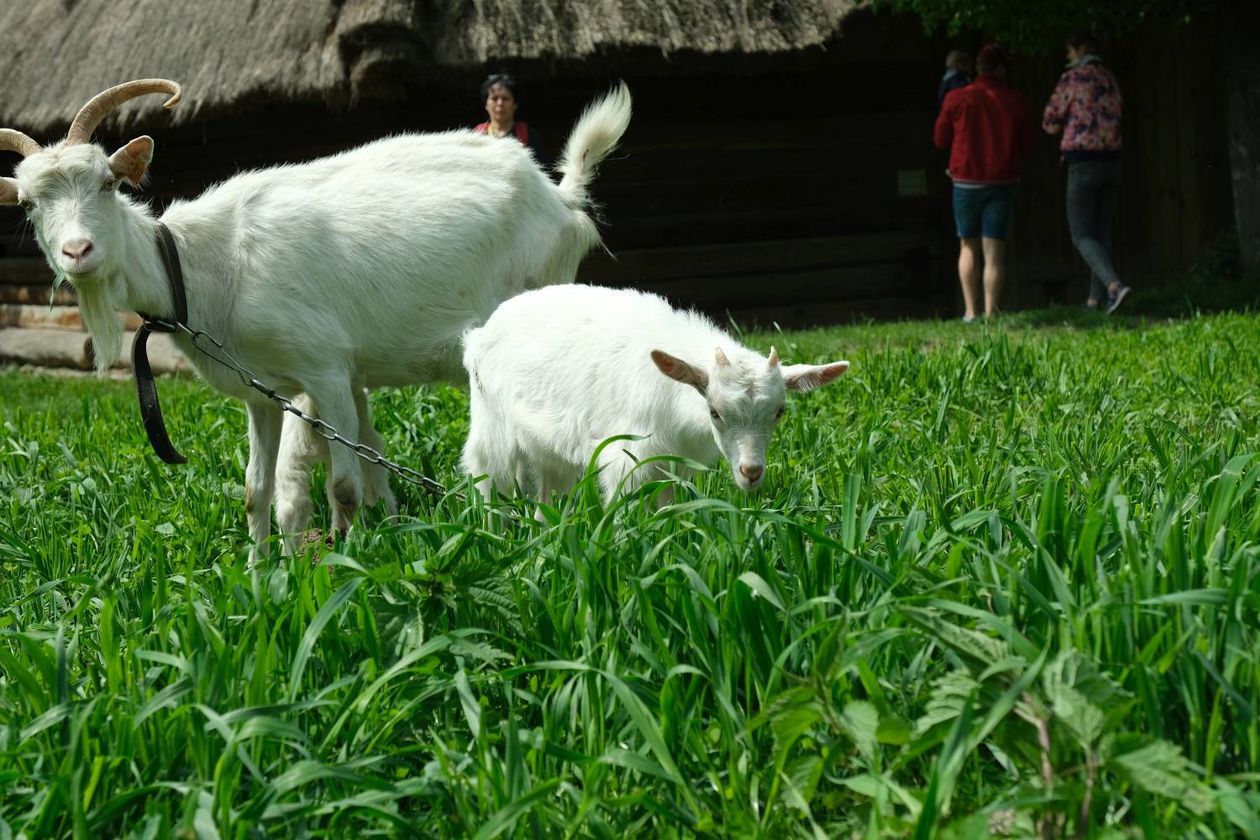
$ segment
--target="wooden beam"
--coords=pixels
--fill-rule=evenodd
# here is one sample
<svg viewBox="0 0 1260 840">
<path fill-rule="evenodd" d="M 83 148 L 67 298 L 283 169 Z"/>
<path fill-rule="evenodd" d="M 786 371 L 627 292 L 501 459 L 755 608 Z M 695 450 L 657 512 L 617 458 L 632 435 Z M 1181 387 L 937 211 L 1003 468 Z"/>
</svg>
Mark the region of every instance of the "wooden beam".
<svg viewBox="0 0 1260 840">
<path fill-rule="evenodd" d="M 49 306 L 14 304 L 0 304 L 0 327 L 43 328 L 55 328 L 81 331 L 85 328 L 78 308 L 73 306 Z M 134 313 L 119 313 L 125 329 L 133 331 L 139 328 L 141 321 L 140 317 Z"/>
<path fill-rule="evenodd" d="M 92 363 L 87 351 L 88 336 L 84 332 L 47 328 L 1 328 L 0 333 L 0 362 L 30 365 L 52 368 L 91 369 Z M 167 335 L 158 334 L 151 336 L 148 346 L 150 360 L 154 373 L 191 373 L 191 365 Z M 129 356 L 125 352 L 113 368 L 121 370 L 130 370 Z M 124 347 L 129 347 L 134 334 L 124 333 Z"/>
</svg>

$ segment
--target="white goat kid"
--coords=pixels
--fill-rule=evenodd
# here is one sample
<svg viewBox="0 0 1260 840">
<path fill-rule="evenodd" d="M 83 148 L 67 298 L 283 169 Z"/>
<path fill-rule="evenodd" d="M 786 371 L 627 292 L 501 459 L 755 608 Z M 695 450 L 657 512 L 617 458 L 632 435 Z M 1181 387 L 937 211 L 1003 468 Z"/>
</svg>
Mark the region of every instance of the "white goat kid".
<svg viewBox="0 0 1260 840">
<path fill-rule="evenodd" d="M 501 300 L 544 283 L 571 281 L 582 258 L 600 239 L 587 211 L 587 182 L 627 128 L 631 105 L 624 84 L 584 112 L 564 148 L 559 186 L 549 180 L 522 145 L 464 131 L 396 136 L 316 161 L 239 174 L 190 201 L 174 203 L 161 218 L 174 235 L 183 264 L 190 325 L 214 335 L 263 381 L 284 395 L 306 394 L 321 418 L 349 437 L 379 444 L 367 418 L 362 388 L 463 378 L 459 339 L 468 328 L 484 321 Z M 178 84 L 154 78 L 120 85 L 95 96 L 76 117 L 65 140 L 43 148 L 21 132 L 0 129 L 0 148 L 22 153 L 14 178 L 0 178 L 0 204 L 23 205 L 49 264 L 73 285 L 102 370 L 117 358 L 122 334 L 117 312 L 133 310 L 170 318 L 174 307 L 156 242 L 157 220 L 148 209 L 116 191 L 121 182 L 135 186 L 146 176 L 155 143 L 143 135 L 109 156 L 89 138 L 107 113 L 137 95 L 168 92 L 167 108 L 181 98 Z M 176 341 L 203 377 L 218 389 L 247 401 L 250 453 L 244 500 L 255 550 L 267 539 L 283 413 L 177 335 Z M 363 470 L 353 452 L 337 445 L 329 453 L 335 528 L 346 529 L 364 497 Z M 302 505 L 289 498 L 279 504 L 289 534 L 301 525 Z M 373 481 L 376 496 L 387 481 Z"/>
<path fill-rule="evenodd" d="M 486 476 L 479 485 L 480 492 L 533 490 L 541 501 L 573 487 L 602 441 L 619 434 L 645 435 L 643 440 L 617 442 L 601 450 L 599 480 L 605 497 L 611 500 L 619 485 L 631 490 L 651 476 L 647 468 L 634 469 L 637 462 L 656 455 L 677 455 L 710 465 L 726 457 L 739 488 L 754 490 L 764 478 L 767 447 L 775 425 L 784 413 L 786 391 L 807 391 L 833 381 L 848 369 L 849 363 L 781 365 L 773 347 L 768 358 L 742 346 L 699 313 L 675 311 L 662 297 L 637 291 L 570 285 L 537 289 L 504 302 L 484 325 L 465 336 L 464 364 L 470 380 L 470 431 L 463 455 L 464 469 L 473 476 Z"/>
</svg>

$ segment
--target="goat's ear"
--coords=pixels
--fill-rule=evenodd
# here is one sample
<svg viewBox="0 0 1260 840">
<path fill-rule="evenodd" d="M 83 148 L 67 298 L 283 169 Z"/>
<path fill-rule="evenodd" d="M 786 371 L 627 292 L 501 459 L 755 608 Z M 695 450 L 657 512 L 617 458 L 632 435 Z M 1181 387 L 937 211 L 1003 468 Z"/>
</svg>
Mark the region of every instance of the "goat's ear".
<svg viewBox="0 0 1260 840">
<path fill-rule="evenodd" d="M 679 382 L 693 386 L 702 394 L 706 393 L 708 382 L 708 376 L 705 371 L 665 352 L 655 349 L 651 351 L 651 359 L 661 373 Z"/>
<path fill-rule="evenodd" d="M 785 386 L 789 390 L 806 392 L 830 383 L 848 370 L 850 365 L 848 361 L 839 361 L 823 365 L 815 365 L 801 364 L 785 366 L 781 368 Z"/>
<path fill-rule="evenodd" d="M 0 206 L 11 206 L 18 204 L 18 189 L 16 180 L 8 177 L 0 177 Z"/>
<path fill-rule="evenodd" d="M 133 186 L 137 186 L 143 179 L 153 158 L 154 142 L 152 138 L 146 135 L 132 140 L 113 154 L 110 158 L 110 167 L 115 177 L 127 182 Z"/>
</svg>

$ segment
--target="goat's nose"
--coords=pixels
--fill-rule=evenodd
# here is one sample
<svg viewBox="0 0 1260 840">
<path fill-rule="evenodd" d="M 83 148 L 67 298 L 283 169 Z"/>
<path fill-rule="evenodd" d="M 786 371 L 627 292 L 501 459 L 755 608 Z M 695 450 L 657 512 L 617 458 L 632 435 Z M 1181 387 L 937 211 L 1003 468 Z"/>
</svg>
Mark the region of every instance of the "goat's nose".
<svg viewBox="0 0 1260 840">
<path fill-rule="evenodd" d="M 62 253 L 69 258 L 77 260 L 85 257 L 92 250 L 93 246 L 90 240 L 80 238 L 68 240 L 62 244 Z"/>
<path fill-rule="evenodd" d="M 764 472 L 764 467 L 757 465 L 745 465 L 741 464 L 739 468 L 740 473 L 750 482 L 756 482 L 761 478 Z"/>
</svg>

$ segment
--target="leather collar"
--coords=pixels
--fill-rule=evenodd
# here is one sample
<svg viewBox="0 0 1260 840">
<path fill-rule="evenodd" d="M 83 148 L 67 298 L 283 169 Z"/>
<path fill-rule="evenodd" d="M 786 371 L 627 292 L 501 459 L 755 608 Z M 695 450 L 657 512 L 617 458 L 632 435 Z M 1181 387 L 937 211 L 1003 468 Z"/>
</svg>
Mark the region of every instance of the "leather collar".
<svg viewBox="0 0 1260 840">
<path fill-rule="evenodd" d="M 166 225 L 159 221 L 157 225 L 157 246 L 164 265 L 175 312 L 173 322 L 141 312 L 143 323 L 137 332 L 132 349 L 132 367 L 134 372 L 141 415 L 148 438 L 156 454 L 167 464 L 182 464 L 188 461 L 173 445 L 166 430 L 154 378 L 147 354 L 147 339 L 152 332 L 173 333 L 187 324 L 187 302 L 181 266 L 175 240 Z"/>
</svg>

